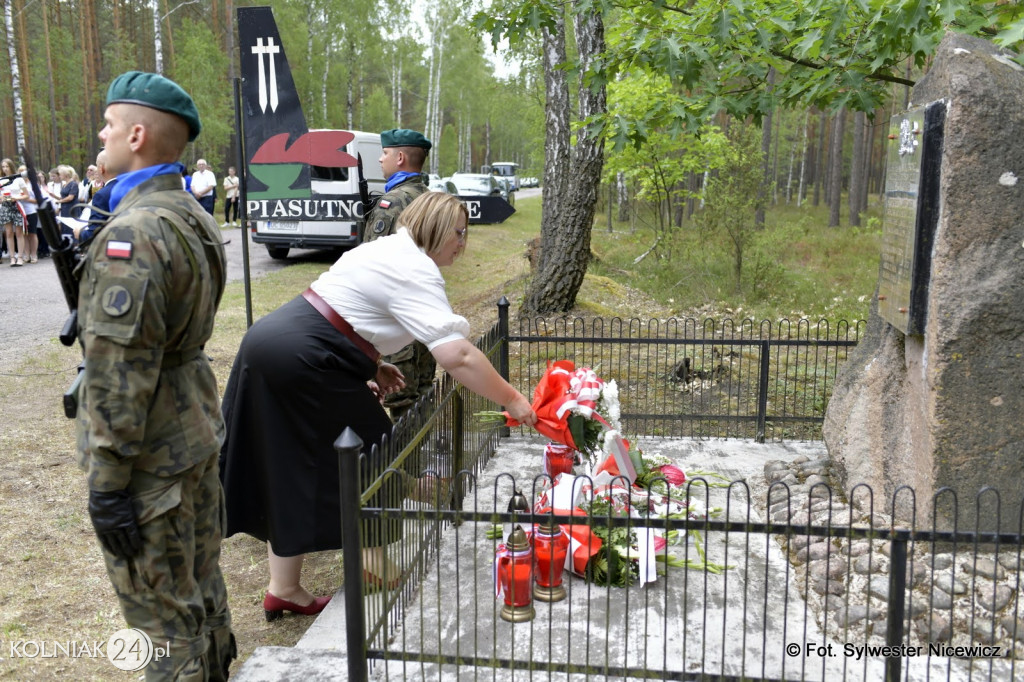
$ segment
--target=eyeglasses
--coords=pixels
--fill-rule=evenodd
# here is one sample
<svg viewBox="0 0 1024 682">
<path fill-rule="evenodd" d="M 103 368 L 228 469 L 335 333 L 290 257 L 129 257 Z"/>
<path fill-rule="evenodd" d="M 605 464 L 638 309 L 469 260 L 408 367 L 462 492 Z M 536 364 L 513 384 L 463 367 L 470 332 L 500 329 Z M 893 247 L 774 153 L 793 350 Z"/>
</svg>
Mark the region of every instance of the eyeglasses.
<svg viewBox="0 0 1024 682">
<path fill-rule="evenodd" d="M 461 229 L 456 228 L 455 231 L 458 237 L 458 241 L 463 244 L 467 242 L 466 241 L 468 234 L 468 226 Z"/>
</svg>

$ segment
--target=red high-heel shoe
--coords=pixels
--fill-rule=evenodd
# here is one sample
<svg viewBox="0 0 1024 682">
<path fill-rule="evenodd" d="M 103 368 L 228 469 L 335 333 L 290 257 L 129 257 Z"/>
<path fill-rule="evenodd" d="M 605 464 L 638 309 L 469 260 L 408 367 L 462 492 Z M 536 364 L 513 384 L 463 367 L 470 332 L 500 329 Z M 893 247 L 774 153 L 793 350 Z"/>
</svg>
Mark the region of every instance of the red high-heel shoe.
<svg viewBox="0 0 1024 682">
<path fill-rule="evenodd" d="M 378 590 L 385 586 L 384 580 L 379 576 L 364 568 L 363 571 L 363 581 L 367 592 Z M 387 583 L 386 587 L 390 591 L 397 589 L 401 582 L 401 575 L 395 577 Z"/>
<path fill-rule="evenodd" d="M 281 599 L 267 592 L 263 604 L 265 612 L 265 617 L 268 622 L 273 621 L 282 617 L 285 610 L 302 615 L 316 615 L 323 611 L 326 606 L 331 600 L 331 596 L 316 597 L 310 604 L 303 606 Z"/>
</svg>

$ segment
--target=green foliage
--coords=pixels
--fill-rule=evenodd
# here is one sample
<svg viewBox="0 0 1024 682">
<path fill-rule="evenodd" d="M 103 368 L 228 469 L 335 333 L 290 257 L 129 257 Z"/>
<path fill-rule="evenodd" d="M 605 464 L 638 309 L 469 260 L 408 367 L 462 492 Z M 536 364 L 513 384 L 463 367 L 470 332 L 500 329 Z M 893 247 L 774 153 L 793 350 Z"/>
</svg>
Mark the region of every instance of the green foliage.
<svg viewBox="0 0 1024 682">
<path fill-rule="evenodd" d="M 871 298 L 877 282 L 881 237 L 878 218 L 883 207 L 878 199 L 868 209 L 867 228 L 828 228 L 828 207 L 781 205 L 767 208 L 765 229 L 757 230 L 750 245 L 743 292 L 736 293 L 732 257 L 729 248 L 701 230 L 697 218 L 663 234 L 651 223 L 630 230 L 628 224 L 613 224 L 613 232 L 595 228 L 591 247 L 596 256 L 589 268 L 590 275 L 620 278 L 628 271 L 630 284 L 644 291 L 675 316 L 723 315 L 757 319 L 801 318 L 866 319 Z M 638 256 L 647 253 L 638 263 Z"/>
<path fill-rule="evenodd" d="M 763 155 L 760 149 L 760 132 L 752 126 L 733 125 L 726 138 L 718 137 L 715 144 L 708 146 L 708 167 L 714 169 L 706 184 L 704 194 L 705 207 L 698 219 L 708 237 L 728 245 L 733 264 L 735 291 L 741 293 L 744 258 L 756 239 L 755 211 L 763 200 Z"/>
<path fill-rule="evenodd" d="M 579 2 L 569 5 L 579 12 L 595 8 L 604 14 L 608 50 L 593 66 L 592 83 L 610 83 L 646 74 L 667 79 L 673 87 L 659 96 L 654 92 L 645 109 L 629 114 L 611 111 L 597 123 L 617 149 L 646 142 L 653 132 L 672 135 L 683 129 L 696 130 L 717 114 L 758 121 L 777 107 L 810 106 L 835 111 L 843 107 L 871 113 L 888 101 L 893 83 L 913 84 L 904 74 L 908 60 L 917 68 L 923 67 L 948 29 L 994 38 L 1001 45 L 1019 49 L 1024 41 L 1024 11 L 1019 3 L 981 3 L 965 0 L 936 3 L 923 0 L 860 0 L 856 2 L 821 1 L 780 3 L 773 0 L 693 0 L 683 5 L 645 0 L 623 0 L 617 3 Z M 562 6 L 547 0 L 504 1 L 476 19 L 478 27 L 490 33 L 494 41 L 505 37 L 516 42 L 551 25 Z"/>
<path fill-rule="evenodd" d="M 234 119 L 231 98 L 231 89 L 227 87 L 222 75 L 227 72 L 227 57 L 219 52 L 215 47 L 217 43 L 206 23 L 186 19 L 183 25 L 183 36 L 179 38 L 174 74 L 167 74 L 181 85 L 196 101 L 202 124 L 202 133 L 191 146 L 191 157 L 187 157 L 190 163 L 203 156 L 210 156 L 209 162 L 222 173 L 224 169 L 219 167 L 217 158 L 203 150 L 214 151 L 225 148 L 230 142 L 234 129 Z"/>
</svg>

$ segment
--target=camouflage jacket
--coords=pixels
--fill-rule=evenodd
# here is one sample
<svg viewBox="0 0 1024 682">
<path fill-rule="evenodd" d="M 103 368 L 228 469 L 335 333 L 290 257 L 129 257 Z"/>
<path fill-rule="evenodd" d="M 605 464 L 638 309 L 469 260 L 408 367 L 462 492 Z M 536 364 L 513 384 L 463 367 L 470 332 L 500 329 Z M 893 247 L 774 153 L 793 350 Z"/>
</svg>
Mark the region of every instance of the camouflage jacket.
<svg viewBox="0 0 1024 682">
<path fill-rule="evenodd" d="M 127 488 L 134 469 L 160 476 L 173 476 L 218 452 L 224 432 L 215 377 L 202 348 L 212 334 L 215 313 L 226 283 L 226 260 L 216 221 L 181 186 L 180 175 L 166 174 L 150 178 L 127 193 L 111 218 L 92 240 L 80 266 L 79 331 L 85 366 L 79 397 L 78 426 L 79 465 L 87 472 L 90 489 L 105 491 Z"/>
<path fill-rule="evenodd" d="M 393 234 L 397 229 L 397 219 L 399 215 L 415 198 L 428 191 L 424 175 L 417 175 L 409 178 L 397 185 L 379 199 L 367 219 L 367 226 L 363 241 L 371 241 L 377 238 Z"/>
</svg>

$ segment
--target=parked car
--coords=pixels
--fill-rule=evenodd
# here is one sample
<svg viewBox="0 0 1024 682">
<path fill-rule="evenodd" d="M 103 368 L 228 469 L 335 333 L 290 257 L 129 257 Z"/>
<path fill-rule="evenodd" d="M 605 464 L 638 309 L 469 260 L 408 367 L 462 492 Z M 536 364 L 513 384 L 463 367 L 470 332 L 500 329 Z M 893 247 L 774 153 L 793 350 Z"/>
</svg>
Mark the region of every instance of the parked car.
<svg viewBox="0 0 1024 682">
<path fill-rule="evenodd" d="M 500 187 L 502 196 L 510 205 L 515 206 L 515 193 L 516 189 L 510 178 L 496 176 Z"/>
<path fill-rule="evenodd" d="M 503 192 L 495 176 L 488 174 L 462 173 L 457 172 L 450 177 L 451 182 L 456 186 L 458 195 L 463 196 L 502 196 Z"/>
<path fill-rule="evenodd" d="M 430 174 L 429 176 L 428 188 L 430 191 L 441 192 L 453 195 L 458 195 L 458 190 L 454 183 L 453 184 L 449 178 L 442 178 L 436 174 Z"/>
</svg>

